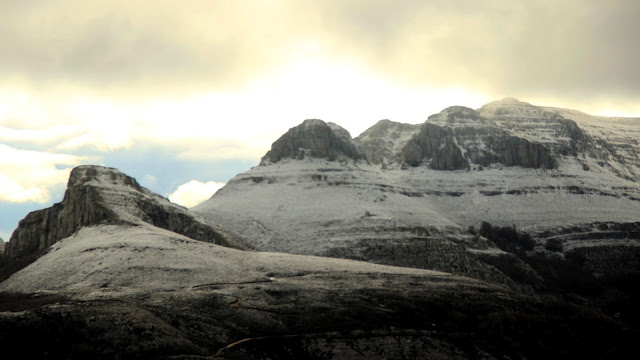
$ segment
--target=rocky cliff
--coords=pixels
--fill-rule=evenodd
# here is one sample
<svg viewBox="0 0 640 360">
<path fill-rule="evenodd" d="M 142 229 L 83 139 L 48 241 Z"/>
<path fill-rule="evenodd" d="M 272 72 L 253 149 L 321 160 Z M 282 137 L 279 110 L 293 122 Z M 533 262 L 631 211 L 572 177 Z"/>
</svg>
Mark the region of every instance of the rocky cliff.
<svg viewBox="0 0 640 360">
<path fill-rule="evenodd" d="M 495 122 L 482 116 L 474 110 L 468 108 L 456 106 L 445 109 L 440 113 L 432 116 L 422 126 L 420 131 L 406 144 L 401 153 L 402 160 L 412 166 L 417 166 L 424 161 L 432 168 L 438 170 L 452 170 L 469 169 L 471 165 L 489 166 L 493 164 L 500 164 L 506 166 L 519 166 L 533 168 L 543 168 L 552 169 L 557 167 L 557 161 L 545 145 L 516 136 L 511 135 L 506 131 L 497 126 Z"/>
<path fill-rule="evenodd" d="M 53 244 L 64 238 L 68 237 L 84 227 L 104 224 L 127 225 L 151 224 L 198 240 L 234 247 L 245 247 L 230 236 L 225 236 L 218 230 L 200 220 L 185 209 L 140 186 L 136 180 L 124 174 L 116 169 L 98 166 L 81 166 L 72 170 L 63 200 L 49 208 L 30 213 L 20 222 L 5 250 L 5 254 L 10 258 L 17 258 L 29 256 L 47 249 Z"/>
<path fill-rule="evenodd" d="M 374 164 L 382 164 L 386 165 L 394 162 L 398 162 L 397 156 L 401 149 L 411 138 L 416 133 L 420 130 L 420 125 L 398 123 L 388 120 L 381 120 L 354 139 L 360 153 L 369 161 Z"/>
<path fill-rule="evenodd" d="M 310 119 L 297 126 L 292 128 L 279 139 L 273 143 L 271 150 L 262 158 L 262 163 L 269 162 L 277 162 L 285 158 L 302 159 L 306 156 L 335 160 L 342 156 L 348 158 L 356 160 L 362 158 L 351 138 L 350 134 L 344 129 L 332 123 L 328 124 L 321 120 Z"/>
</svg>

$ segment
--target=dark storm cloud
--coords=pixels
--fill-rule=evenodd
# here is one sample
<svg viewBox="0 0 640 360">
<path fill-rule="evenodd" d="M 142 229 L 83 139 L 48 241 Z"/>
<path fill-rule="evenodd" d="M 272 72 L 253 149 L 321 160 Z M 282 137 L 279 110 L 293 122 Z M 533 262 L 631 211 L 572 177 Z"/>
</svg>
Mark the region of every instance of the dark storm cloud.
<svg viewBox="0 0 640 360">
<path fill-rule="evenodd" d="M 320 46 L 322 56 L 355 58 L 366 68 L 388 78 L 414 85 L 466 87 L 479 92 L 578 97 L 616 96 L 629 100 L 640 96 L 640 27 L 637 20 L 640 16 L 640 2 L 619 0 L 514 1 L 414 0 L 401 1 L 328 0 L 322 1 L 240 1 L 128 2 L 9 1 L 3 3 L 0 25 L 1 73 L 36 81 L 61 79 L 95 85 L 136 83 L 143 87 L 208 85 L 213 88 L 237 85 L 284 62 L 296 45 L 310 41 Z"/>
</svg>

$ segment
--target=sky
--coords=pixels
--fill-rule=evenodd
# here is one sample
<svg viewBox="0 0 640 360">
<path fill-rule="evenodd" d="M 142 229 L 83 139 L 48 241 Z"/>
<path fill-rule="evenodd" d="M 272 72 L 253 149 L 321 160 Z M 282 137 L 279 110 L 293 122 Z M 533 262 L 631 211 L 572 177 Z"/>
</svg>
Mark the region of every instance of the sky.
<svg viewBox="0 0 640 360">
<path fill-rule="evenodd" d="M 344 126 L 354 137 L 381 119 L 417 124 L 452 104 L 477 108 L 490 101 L 512 96 L 534 104 L 572 108 L 596 115 L 640 116 L 640 2 L 621 0 L 431 0 L 233 0 L 134 1 L 0 0 L 0 237 L 7 240 L 20 219 L 30 212 L 61 201 L 70 170 L 80 164 L 98 164 L 115 167 L 137 178 L 142 185 L 188 207 L 206 199 L 232 177 L 255 166 L 278 137 L 307 118 L 318 118 Z"/>
</svg>

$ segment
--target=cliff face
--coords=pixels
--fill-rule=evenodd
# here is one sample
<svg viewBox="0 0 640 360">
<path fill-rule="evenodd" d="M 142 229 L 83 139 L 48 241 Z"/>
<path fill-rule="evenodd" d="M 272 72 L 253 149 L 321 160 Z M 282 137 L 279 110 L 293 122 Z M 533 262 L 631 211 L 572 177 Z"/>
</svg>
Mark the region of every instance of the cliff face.
<svg viewBox="0 0 640 360">
<path fill-rule="evenodd" d="M 30 255 L 47 248 L 58 241 L 71 235 L 83 227 L 103 224 L 134 225 L 146 223 L 184 235 L 194 239 L 232 247 L 245 248 L 242 244 L 221 234 L 218 230 L 200 220 L 185 209 L 140 186 L 137 181 L 116 169 L 97 166 L 81 166 L 72 170 L 63 200 L 49 208 L 30 213 L 20 222 L 5 250 L 5 254 L 13 259 Z"/>
<path fill-rule="evenodd" d="M 119 222 L 116 214 L 105 206 L 98 189 L 87 186 L 76 186 L 70 181 L 63 200 L 49 208 L 33 212 L 27 215 L 19 224 L 6 247 L 5 254 L 11 258 L 16 258 L 31 254 L 47 248 L 58 241 L 71 235 L 82 227 L 104 223 L 114 223 Z"/>
<path fill-rule="evenodd" d="M 274 163 L 286 158 L 301 159 L 307 156 L 318 158 L 325 158 L 330 160 L 334 160 L 342 156 L 353 159 L 361 159 L 363 158 L 358 151 L 349 134 L 346 130 L 334 124 L 328 124 L 321 120 L 310 119 L 291 129 L 280 138 L 272 144 L 271 150 L 263 157 L 262 163 L 270 162 Z"/>
<path fill-rule="evenodd" d="M 402 151 L 402 160 L 412 166 L 419 166 L 425 159 L 429 161 L 429 167 L 438 170 L 452 170 L 467 169 L 469 166 L 469 162 L 463 155 L 461 150 L 456 144 L 453 132 L 449 129 L 444 129 L 440 127 L 426 122 L 422 127 L 420 132 L 414 136 L 410 142 L 406 145 Z"/>
<path fill-rule="evenodd" d="M 421 129 L 420 125 L 407 124 L 395 122 L 388 120 L 381 120 L 354 139 L 359 150 L 368 161 L 374 164 L 387 164 L 398 161 L 397 156 L 402 148 L 411 138 L 416 133 Z"/>
<path fill-rule="evenodd" d="M 485 118 L 472 109 L 457 106 L 446 109 L 442 112 L 432 116 L 422 126 L 420 132 L 415 135 L 402 150 L 401 158 L 407 165 L 418 166 L 425 161 L 431 169 L 442 170 L 455 170 L 468 169 L 473 165 L 488 166 L 492 164 L 501 164 L 505 166 L 519 166 L 531 168 L 543 168 L 552 169 L 557 167 L 557 161 L 546 146 L 520 137 L 511 135 L 506 131 L 498 127 L 491 119 Z"/>
</svg>

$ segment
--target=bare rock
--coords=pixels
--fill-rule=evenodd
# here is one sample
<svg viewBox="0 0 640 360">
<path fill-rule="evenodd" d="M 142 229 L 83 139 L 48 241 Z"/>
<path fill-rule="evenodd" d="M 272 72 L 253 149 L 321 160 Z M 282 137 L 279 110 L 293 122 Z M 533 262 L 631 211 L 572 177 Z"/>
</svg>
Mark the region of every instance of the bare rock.
<svg viewBox="0 0 640 360">
<path fill-rule="evenodd" d="M 354 139 L 354 141 L 357 145 L 359 150 L 370 163 L 377 164 L 388 163 L 397 160 L 403 147 L 411 138 L 414 134 L 420 130 L 420 125 L 400 123 L 388 120 L 381 120 Z"/>
<path fill-rule="evenodd" d="M 346 130 L 335 124 L 330 123 L 328 124 L 321 120 L 314 119 L 304 120 L 303 123 L 291 129 L 276 141 L 272 145 L 271 149 L 262 159 L 262 163 L 271 162 L 275 163 L 284 158 L 300 159 L 308 155 L 317 158 L 325 158 L 331 160 L 335 160 L 341 157 L 346 157 L 352 159 L 362 159 L 363 157 L 358 151 L 349 134 Z"/>
<path fill-rule="evenodd" d="M 469 164 L 462 154 L 460 147 L 456 145 L 452 131 L 429 123 L 425 123 L 420 130 L 404 148 L 401 155 L 404 162 L 412 166 L 417 166 L 421 164 L 424 159 L 430 160 L 429 166 L 434 169 L 439 170 L 456 170 L 469 168 Z"/>
<path fill-rule="evenodd" d="M 493 164 L 501 164 L 507 166 L 519 166 L 531 168 L 557 168 L 557 161 L 548 147 L 541 143 L 533 142 L 521 137 L 514 136 L 496 125 L 494 121 L 484 117 L 474 110 L 465 107 L 455 106 L 445 109 L 440 113 L 432 116 L 423 125 L 419 133 L 413 136 L 404 148 L 401 155 L 402 161 L 411 166 L 417 166 L 426 161 L 431 168 L 438 170 L 455 170 L 468 169 L 471 164 L 486 166 Z"/>
</svg>

